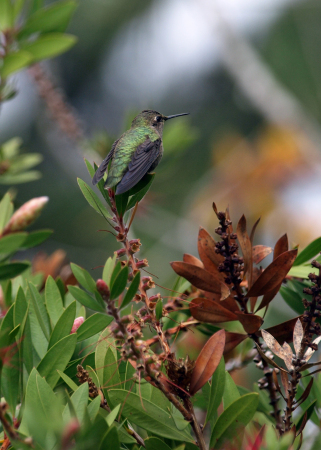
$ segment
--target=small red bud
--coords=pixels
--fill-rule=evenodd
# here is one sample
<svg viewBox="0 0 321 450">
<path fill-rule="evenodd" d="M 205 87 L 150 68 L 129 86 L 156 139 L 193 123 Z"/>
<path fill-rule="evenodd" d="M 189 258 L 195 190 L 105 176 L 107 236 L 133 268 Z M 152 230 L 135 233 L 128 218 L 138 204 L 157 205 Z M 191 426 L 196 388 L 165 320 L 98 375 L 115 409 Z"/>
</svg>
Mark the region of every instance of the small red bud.
<svg viewBox="0 0 321 450">
<path fill-rule="evenodd" d="M 126 250 L 127 249 L 123 248 L 116 251 L 116 253 L 118 258 L 124 256 L 126 254 Z"/>
<path fill-rule="evenodd" d="M 148 267 L 148 260 L 146 259 L 144 259 L 136 262 L 136 266 L 137 268 L 141 268 Z"/>
<path fill-rule="evenodd" d="M 109 299 L 110 295 L 110 291 L 108 286 L 104 280 L 100 279 L 99 278 L 96 282 L 96 287 L 98 291 L 102 297 L 105 301 Z"/>
</svg>

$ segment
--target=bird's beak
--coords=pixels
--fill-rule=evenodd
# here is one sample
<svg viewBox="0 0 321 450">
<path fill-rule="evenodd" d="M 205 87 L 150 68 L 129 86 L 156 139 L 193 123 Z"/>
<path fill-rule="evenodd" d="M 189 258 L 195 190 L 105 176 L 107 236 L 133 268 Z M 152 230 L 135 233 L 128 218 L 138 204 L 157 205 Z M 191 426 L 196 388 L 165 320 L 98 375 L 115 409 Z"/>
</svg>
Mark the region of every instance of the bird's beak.
<svg viewBox="0 0 321 450">
<path fill-rule="evenodd" d="M 191 113 L 182 113 L 180 114 L 172 115 L 168 116 L 164 116 L 164 119 L 165 121 L 176 117 L 188 115 Z"/>
</svg>

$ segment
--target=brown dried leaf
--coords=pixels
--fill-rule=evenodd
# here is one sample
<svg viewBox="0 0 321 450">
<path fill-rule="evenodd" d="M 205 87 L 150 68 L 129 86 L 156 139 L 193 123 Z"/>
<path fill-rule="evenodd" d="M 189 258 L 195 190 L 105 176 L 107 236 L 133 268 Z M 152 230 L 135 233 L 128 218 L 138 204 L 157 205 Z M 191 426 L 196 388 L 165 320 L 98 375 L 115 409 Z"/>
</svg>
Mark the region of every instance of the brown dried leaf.
<svg viewBox="0 0 321 450">
<path fill-rule="evenodd" d="M 222 300 L 221 299 L 221 295 L 223 294 L 218 294 L 207 292 L 205 290 L 204 295 L 205 297 L 212 300 L 220 303 L 220 305 L 229 310 L 233 312 L 239 310 L 239 309 L 235 300 L 230 294 L 226 299 Z"/>
<path fill-rule="evenodd" d="M 226 284 L 222 282 L 221 285 L 221 294 L 220 301 L 224 301 L 225 300 L 229 297 L 231 292 L 229 288 Z"/>
<path fill-rule="evenodd" d="M 306 361 L 308 361 L 312 356 L 315 352 L 310 346 L 306 351 L 303 359 Z M 313 342 L 313 344 L 317 345 L 319 344 L 321 340 L 321 336 L 318 336 Z"/>
<path fill-rule="evenodd" d="M 300 319 L 298 319 L 295 325 L 293 333 L 293 342 L 295 351 L 297 356 L 298 356 L 301 348 L 301 344 L 304 334 L 304 332 Z"/>
<path fill-rule="evenodd" d="M 275 259 L 283 253 L 288 251 L 288 239 L 287 234 L 284 234 L 276 243 L 274 248 L 274 252 L 273 259 Z"/>
<path fill-rule="evenodd" d="M 252 252 L 253 256 L 253 260 L 255 264 L 259 264 L 263 259 L 271 253 L 272 253 L 273 249 L 270 247 L 263 245 L 255 245 L 257 246 L 253 246 Z"/>
<path fill-rule="evenodd" d="M 247 335 L 240 334 L 238 333 L 226 332 L 225 345 L 224 354 L 226 354 L 233 350 L 233 349 L 248 337 Z"/>
<path fill-rule="evenodd" d="M 193 396 L 196 392 L 202 388 L 204 384 L 208 381 L 215 371 L 220 361 L 223 354 L 225 343 L 225 330 L 220 330 L 212 336 L 210 338 L 206 343 L 202 349 L 196 361 L 194 369 L 192 374 L 189 392 Z"/>
<path fill-rule="evenodd" d="M 321 361 L 314 363 L 309 363 L 305 364 L 300 367 L 299 372 L 303 372 L 303 371 L 319 365 L 321 364 Z"/>
<path fill-rule="evenodd" d="M 212 204 L 212 206 L 214 211 L 216 215 L 217 216 L 218 216 L 218 212 L 217 207 L 214 201 Z"/>
<path fill-rule="evenodd" d="M 200 298 L 193 299 L 190 304 L 190 310 L 193 317 L 201 322 L 212 323 L 214 324 L 236 320 L 237 320 L 236 314 L 228 310 L 222 306 L 218 303 L 208 299 L 198 297 Z"/>
<path fill-rule="evenodd" d="M 286 252 L 279 256 L 266 268 L 253 285 L 250 289 L 247 295 L 250 297 L 255 296 L 263 295 L 272 291 L 278 286 L 280 286 L 285 277 L 291 268 L 293 264 L 297 254 L 297 249 Z"/>
<path fill-rule="evenodd" d="M 288 396 L 288 388 L 289 390 L 288 376 L 286 372 L 282 371 L 281 370 L 280 375 L 282 384 L 284 389 L 286 399 Z"/>
<path fill-rule="evenodd" d="M 263 359 L 269 364 L 276 368 L 277 368 L 282 371 L 283 370 L 284 372 L 284 369 L 279 366 L 278 365 L 276 362 L 271 359 L 267 357 L 261 348 L 257 343 L 255 343 L 257 348 L 258 352 Z"/>
<path fill-rule="evenodd" d="M 302 438 L 302 433 L 304 429 L 307 422 L 307 410 L 304 414 L 304 416 L 301 424 L 300 427 L 295 436 L 298 437 L 301 433 L 301 440 Z M 301 442 L 300 440 L 299 449 L 301 446 Z"/>
<path fill-rule="evenodd" d="M 289 344 L 285 341 L 282 346 L 283 354 L 283 358 L 288 370 L 290 370 L 294 369 L 293 364 L 292 366 L 293 353 L 291 348 Z"/>
<path fill-rule="evenodd" d="M 236 232 L 239 244 L 242 251 L 244 263 L 244 274 L 245 276 L 250 269 L 251 269 L 252 265 L 252 247 L 251 242 L 246 229 L 246 219 L 244 215 L 243 214 L 239 221 L 237 227 Z"/>
<path fill-rule="evenodd" d="M 191 264 L 201 268 L 205 268 L 204 267 L 203 263 L 199 259 L 192 255 L 188 254 L 184 254 L 183 257 L 183 262 Z"/>
<path fill-rule="evenodd" d="M 261 274 L 263 271 L 263 269 L 261 268 L 253 267 L 252 272 L 252 285 L 254 284 L 257 279 Z M 257 300 L 257 296 L 253 297 L 250 297 L 251 312 L 252 311 L 253 313 Z"/>
<path fill-rule="evenodd" d="M 250 240 L 253 246 L 254 237 L 256 229 L 260 221 L 260 217 L 254 224 L 251 231 L 250 236 Z"/>
<path fill-rule="evenodd" d="M 298 318 L 302 317 L 300 316 L 294 318 L 277 325 L 266 329 L 266 331 L 273 335 L 278 341 L 282 345 L 284 341 L 291 342 L 293 337 L 293 332 L 295 324 Z M 261 336 L 261 332 L 260 331 L 256 334 L 260 336 Z"/>
<path fill-rule="evenodd" d="M 171 262 L 171 266 L 176 273 L 189 281 L 196 287 L 200 289 L 216 293 L 221 293 L 221 282 L 213 277 L 209 272 L 204 269 L 185 262 L 175 261 L 176 262 Z"/>
<path fill-rule="evenodd" d="M 270 292 L 264 295 L 262 300 L 259 306 L 256 310 L 256 312 L 260 310 L 269 305 L 269 304 L 274 298 L 278 292 L 280 288 L 280 286 L 279 285 Z"/>
<path fill-rule="evenodd" d="M 253 314 L 246 314 L 242 312 L 235 312 L 235 315 L 236 313 L 238 319 L 242 325 L 246 333 L 250 334 L 254 334 L 260 328 L 264 321 L 261 317 Z"/>
<path fill-rule="evenodd" d="M 282 359 L 284 358 L 283 350 L 281 346 L 278 342 L 269 332 L 265 330 L 261 330 L 261 334 L 266 344 L 273 353 Z"/>
<path fill-rule="evenodd" d="M 281 395 L 285 401 L 285 396 L 284 396 L 279 384 L 276 372 L 274 371 L 276 370 L 273 370 L 272 375 L 273 381 L 275 386 L 277 390 Z M 282 372 L 283 371 L 279 372 L 282 373 Z"/>
<path fill-rule="evenodd" d="M 212 271 L 221 275 L 222 280 L 223 282 L 224 278 L 218 270 L 217 267 L 224 259 L 221 255 L 215 252 L 215 247 L 216 243 L 212 236 L 203 228 L 201 226 L 199 230 L 198 241 L 198 250 L 200 258 L 204 264 L 205 269 L 212 273 Z"/>
</svg>

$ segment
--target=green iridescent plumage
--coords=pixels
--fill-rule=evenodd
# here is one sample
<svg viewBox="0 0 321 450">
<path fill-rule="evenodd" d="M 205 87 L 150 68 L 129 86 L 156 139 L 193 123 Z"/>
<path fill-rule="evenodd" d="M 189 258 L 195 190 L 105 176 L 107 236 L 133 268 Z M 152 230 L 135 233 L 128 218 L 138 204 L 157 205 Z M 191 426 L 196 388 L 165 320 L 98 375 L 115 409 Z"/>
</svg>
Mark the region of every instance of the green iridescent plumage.
<svg viewBox="0 0 321 450">
<path fill-rule="evenodd" d="M 133 121 L 130 129 L 123 134 L 113 145 L 109 153 L 97 170 L 92 181 L 94 185 L 102 179 L 109 165 L 108 177 L 105 184 L 105 188 L 116 186 L 116 194 L 120 194 L 129 190 L 147 173 L 151 172 L 158 164 L 163 154 L 162 137 L 164 122 L 169 119 L 188 114 L 186 113 L 170 116 L 165 116 L 153 110 L 144 110 Z"/>
</svg>

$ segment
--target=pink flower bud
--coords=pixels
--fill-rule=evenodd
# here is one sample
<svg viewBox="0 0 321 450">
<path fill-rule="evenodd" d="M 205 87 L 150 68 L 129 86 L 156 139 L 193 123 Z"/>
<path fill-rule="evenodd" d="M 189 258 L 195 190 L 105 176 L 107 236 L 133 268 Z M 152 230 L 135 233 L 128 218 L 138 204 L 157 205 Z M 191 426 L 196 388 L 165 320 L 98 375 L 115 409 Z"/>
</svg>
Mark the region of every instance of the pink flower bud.
<svg viewBox="0 0 321 450">
<path fill-rule="evenodd" d="M 13 232 L 22 231 L 36 220 L 45 205 L 49 201 L 49 197 L 44 196 L 40 197 L 34 198 L 24 204 L 14 213 L 9 222 L 5 227 L 1 235 L 6 235 Z"/>
<path fill-rule="evenodd" d="M 108 300 L 110 295 L 110 291 L 108 286 L 104 280 L 100 279 L 99 278 L 96 282 L 96 287 L 98 291 L 104 300 Z"/>
<path fill-rule="evenodd" d="M 70 334 L 71 334 L 75 333 L 78 329 L 84 322 L 84 317 L 80 316 L 81 317 L 76 318 L 74 321 Z"/>
</svg>

